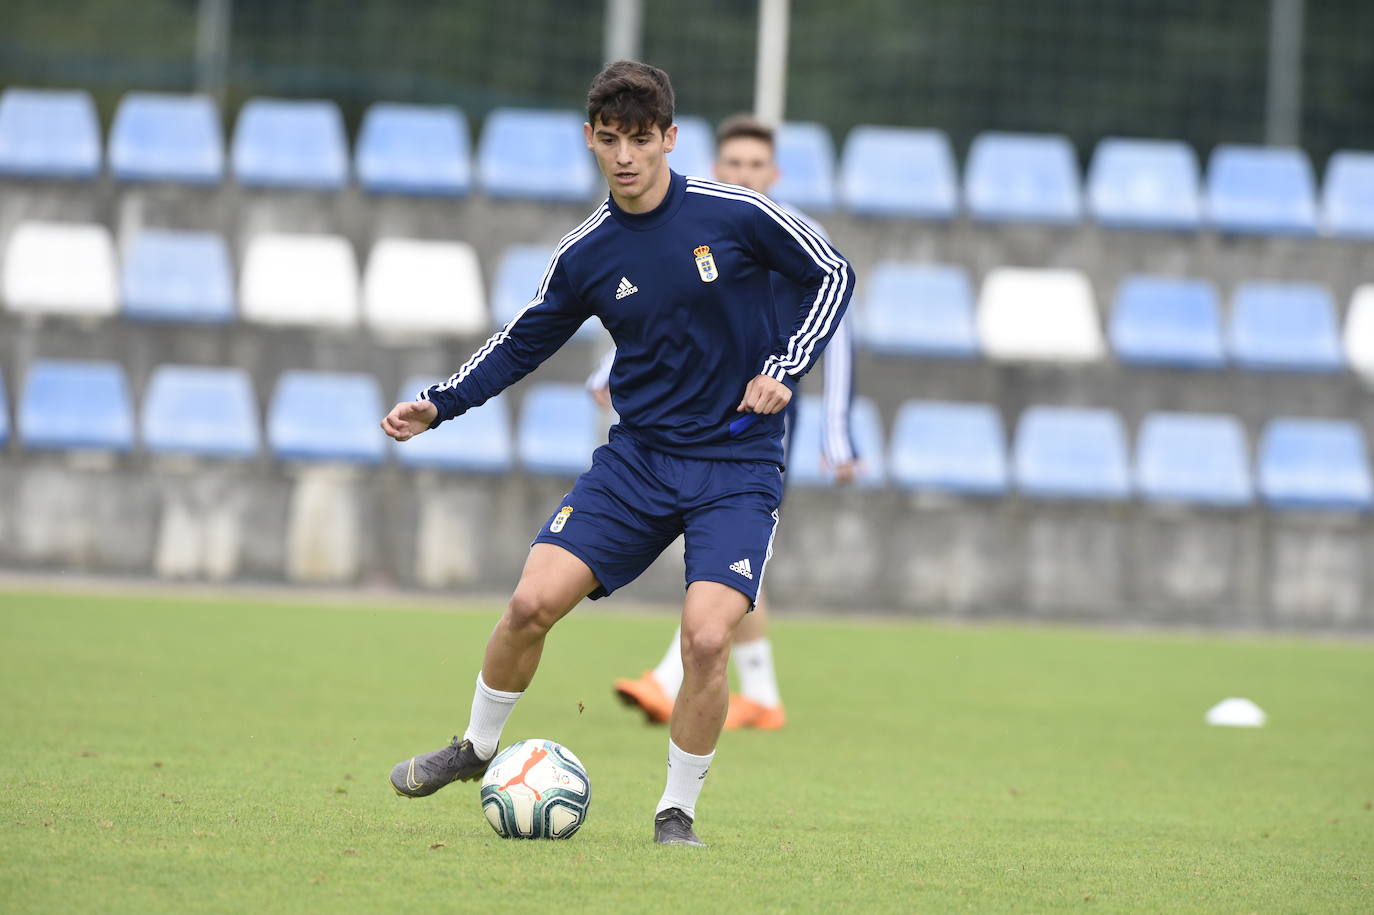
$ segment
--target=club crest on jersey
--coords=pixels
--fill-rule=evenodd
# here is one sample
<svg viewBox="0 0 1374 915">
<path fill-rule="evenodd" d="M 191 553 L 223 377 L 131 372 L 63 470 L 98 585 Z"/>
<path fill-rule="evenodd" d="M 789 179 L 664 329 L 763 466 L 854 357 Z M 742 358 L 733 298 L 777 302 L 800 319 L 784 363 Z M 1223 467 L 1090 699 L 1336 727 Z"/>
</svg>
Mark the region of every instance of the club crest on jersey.
<svg viewBox="0 0 1374 915">
<path fill-rule="evenodd" d="M 572 506 L 564 505 L 556 515 L 550 525 L 550 533 L 558 533 L 563 530 L 571 514 L 574 510 Z"/>
<path fill-rule="evenodd" d="M 703 245 L 694 249 L 695 259 L 699 273 L 703 282 L 710 283 L 717 279 L 719 275 L 714 259 L 709 246 Z"/>
</svg>

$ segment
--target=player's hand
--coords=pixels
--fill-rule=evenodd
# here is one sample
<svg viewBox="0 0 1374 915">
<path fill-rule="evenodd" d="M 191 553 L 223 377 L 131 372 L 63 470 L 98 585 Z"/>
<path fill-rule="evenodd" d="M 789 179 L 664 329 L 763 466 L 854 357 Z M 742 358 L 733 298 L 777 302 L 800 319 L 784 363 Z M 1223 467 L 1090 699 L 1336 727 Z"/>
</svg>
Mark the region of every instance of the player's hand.
<svg viewBox="0 0 1374 915">
<path fill-rule="evenodd" d="M 851 460 L 835 465 L 832 469 L 833 476 L 836 485 L 841 486 L 845 486 L 851 483 L 856 479 L 861 466 L 861 462 L 857 460 Z"/>
<path fill-rule="evenodd" d="M 775 414 L 784 409 L 790 401 L 793 392 L 786 385 L 760 373 L 748 382 L 742 401 L 737 408 L 737 412 L 764 414 Z"/>
<path fill-rule="evenodd" d="M 612 406 L 609 386 L 603 386 L 591 390 L 592 396 L 598 406 L 605 410 L 610 410 Z"/>
<path fill-rule="evenodd" d="M 381 427 L 386 434 L 398 442 L 404 442 L 428 429 L 437 416 L 437 407 L 429 401 L 412 401 L 397 403 L 381 422 Z"/>
</svg>

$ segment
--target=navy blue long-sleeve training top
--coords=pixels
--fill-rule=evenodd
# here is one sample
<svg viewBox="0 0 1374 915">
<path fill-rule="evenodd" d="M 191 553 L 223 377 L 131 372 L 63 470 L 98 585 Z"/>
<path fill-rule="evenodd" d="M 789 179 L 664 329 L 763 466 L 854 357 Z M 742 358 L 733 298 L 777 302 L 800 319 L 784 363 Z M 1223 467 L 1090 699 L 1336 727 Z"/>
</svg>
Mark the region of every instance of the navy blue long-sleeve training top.
<svg viewBox="0 0 1374 915">
<path fill-rule="evenodd" d="M 853 293 L 854 273 L 846 260 L 818 233 L 762 195 L 748 189 L 673 173 L 666 199 L 652 211 L 635 215 L 621 210 L 611 197 L 558 244 L 535 298 L 446 381 L 419 393 L 439 409 L 434 426 L 488 400 L 528 373 L 561 347 L 588 316 L 597 315 L 613 337 L 618 352 L 611 378 L 612 402 L 621 419 L 611 434 L 628 434 L 651 449 L 685 457 L 783 462 L 781 412 L 744 422 L 736 409 L 751 378 L 761 373 L 791 386 L 813 366 L 838 325 Z M 769 272 L 779 273 L 806 290 L 793 326 L 781 327 L 770 286 Z"/>
</svg>

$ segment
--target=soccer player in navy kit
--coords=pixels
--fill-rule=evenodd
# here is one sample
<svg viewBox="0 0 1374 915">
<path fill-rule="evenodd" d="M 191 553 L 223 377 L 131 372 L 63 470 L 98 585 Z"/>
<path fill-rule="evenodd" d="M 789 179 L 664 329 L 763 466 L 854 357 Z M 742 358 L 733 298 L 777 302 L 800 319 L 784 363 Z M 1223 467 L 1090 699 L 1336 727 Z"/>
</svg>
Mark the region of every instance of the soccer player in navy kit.
<svg viewBox="0 0 1374 915">
<path fill-rule="evenodd" d="M 598 315 L 618 346 L 610 391 L 621 420 L 538 534 L 510 602 L 488 640 L 465 734 L 442 749 L 401 761 L 390 774 L 396 792 L 413 797 L 429 795 L 452 781 L 479 779 L 496 750 L 503 725 L 537 669 L 547 631 L 585 597 L 600 598 L 634 579 L 679 535 L 685 536 L 686 594 L 681 621 L 684 673 L 671 724 L 665 790 L 655 809 L 654 839 L 663 844 L 702 845 L 693 829 L 695 807 L 727 710 L 726 670 L 733 632 L 753 604 L 771 552 L 782 488 L 782 414 L 796 383 L 820 355 L 850 301 L 855 279 L 848 263 L 827 241 L 763 196 L 740 188 L 672 173 L 665 161 L 675 142 L 672 87 L 665 72 L 637 61 L 617 61 L 598 74 L 589 89 L 586 140 L 611 188 L 607 201 L 559 243 L 534 299 L 447 380 L 394 407 L 381 424 L 386 433 L 402 442 L 497 395 L 561 347 L 588 316 Z M 775 271 L 808 290 L 792 326 L 779 326 L 769 287 Z"/>
</svg>

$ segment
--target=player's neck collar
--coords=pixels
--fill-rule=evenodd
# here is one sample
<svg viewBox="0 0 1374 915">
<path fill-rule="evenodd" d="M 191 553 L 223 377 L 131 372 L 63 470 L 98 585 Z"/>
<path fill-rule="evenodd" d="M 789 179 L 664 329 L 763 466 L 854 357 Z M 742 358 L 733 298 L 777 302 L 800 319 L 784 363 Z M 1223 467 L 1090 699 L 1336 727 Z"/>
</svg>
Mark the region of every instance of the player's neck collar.
<svg viewBox="0 0 1374 915">
<path fill-rule="evenodd" d="M 616 202 L 613 194 L 607 196 L 612 215 L 623 226 L 638 231 L 643 231 L 655 228 L 664 224 L 674 216 L 685 198 L 685 178 L 671 169 L 669 187 L 662 202 L 652 210 L 640 214 L 630 213 L 622 209 Z"/>
</svg>

